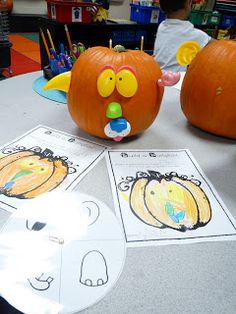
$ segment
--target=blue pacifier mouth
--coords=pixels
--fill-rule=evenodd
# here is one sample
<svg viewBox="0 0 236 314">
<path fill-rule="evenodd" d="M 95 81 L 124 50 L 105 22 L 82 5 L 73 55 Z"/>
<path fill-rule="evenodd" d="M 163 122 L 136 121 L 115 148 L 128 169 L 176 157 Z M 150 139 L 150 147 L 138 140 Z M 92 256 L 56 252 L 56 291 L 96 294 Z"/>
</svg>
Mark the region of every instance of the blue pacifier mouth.
<svg viewBox="0 0 236 314">
<path fill-rule="evenodd" d="M 110 126 L 111 130 L 117 132 L 117 133 L 121 133 L 123 131 L 127 129 L 127 120 L 123 118 L 118 118 L 116 119 L 115 119 L 111 121 L 110 122 Z"/>
<path fill-rule="evenodd" d="M 104 133 L 109 137 L 114 139 L 112 140 L 119 141 L 123 139 L 121 138 L 127 137 L 131 130 L 131 126 L 129 122 L 124 118 L 118 118 L 110 121 L 104 128 Z"/>
</svg>

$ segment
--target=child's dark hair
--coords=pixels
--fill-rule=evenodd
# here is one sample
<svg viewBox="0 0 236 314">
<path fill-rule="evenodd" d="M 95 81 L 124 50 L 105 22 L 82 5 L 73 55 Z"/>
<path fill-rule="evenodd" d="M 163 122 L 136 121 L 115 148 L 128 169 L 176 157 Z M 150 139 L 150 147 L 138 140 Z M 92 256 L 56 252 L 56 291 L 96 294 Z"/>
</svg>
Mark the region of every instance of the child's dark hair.
<svg viewBox="0 0 236 314">
<path fill-rule="evenodd" d="M 160 0 L 160 6 L 163 11 L 168 14 L 169 13 L 174 12 L 180 9 L 184 9 L 186 1 L 189 1 L 187 0 Z"/>
</svg>

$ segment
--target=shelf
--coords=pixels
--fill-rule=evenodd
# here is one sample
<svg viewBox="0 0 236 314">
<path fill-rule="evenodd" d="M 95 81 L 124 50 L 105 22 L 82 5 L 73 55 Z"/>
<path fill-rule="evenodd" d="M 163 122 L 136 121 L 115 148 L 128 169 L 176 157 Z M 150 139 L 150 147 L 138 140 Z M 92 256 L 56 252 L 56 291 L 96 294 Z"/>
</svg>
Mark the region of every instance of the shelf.
<svg viewBox="0 0 236 314">
<path fill-rule="evenodd" d="M 94 46 L 109 46 L 109 40 L 112 39 L 113 46 L 119 44 L 124 45 L 126 48 L 133 49 L 140 47 L 141 36 L 144 36 L 144 50 L 152 51 L 154 44 L 155 37 L 157 29 L 157 24 L 117 23 L 107 21 L 102 23 L 91 23 L 87 24 L 75 23 L 71 23 L 67 24 L 72 42 L 82 42 L 86 48 Z M 61 43 L 68 47 L 68 43 L 64 28 L 64 24 L 43 17 L 39 19 L 39 26 L 45 34 L 48 28 L 50 32 L 56 49 L 59 49 L 60 42 Z M 48 63 L 48 58 L 40 35 L 40 48 L 41 64 L 42 70 Z"/>
</svg>

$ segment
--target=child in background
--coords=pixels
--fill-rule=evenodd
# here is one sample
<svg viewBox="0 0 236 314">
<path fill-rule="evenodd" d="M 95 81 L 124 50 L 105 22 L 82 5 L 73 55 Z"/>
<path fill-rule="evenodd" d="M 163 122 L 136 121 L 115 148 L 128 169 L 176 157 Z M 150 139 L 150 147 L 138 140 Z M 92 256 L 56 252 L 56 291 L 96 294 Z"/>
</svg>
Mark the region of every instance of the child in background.
<svg viewBox="0 0 236 314">
<path fill-rule="evenodd" d="M 176 53 L 179 47 L 182 44 L 187 41 L 197 41 L 201 47 L 206 46 L 210 41 L 214 40 L 208 35 L 204 32 L 198 29 L 194 28 L 194 26 L 191 22 L 187 21 L 191 8 L 191 0 L 160 0 L 160 7 L 165 13 L 167 17 L 159 26 L 158 28 L 154 45 L 154 56 L 155 60 L 159 63 L 162 70 L 165 71 L 171 71 L 175 72 L 182 71 L 186 71 L 186 67 L 180 66 L 176 59 Z"/>
</svg>

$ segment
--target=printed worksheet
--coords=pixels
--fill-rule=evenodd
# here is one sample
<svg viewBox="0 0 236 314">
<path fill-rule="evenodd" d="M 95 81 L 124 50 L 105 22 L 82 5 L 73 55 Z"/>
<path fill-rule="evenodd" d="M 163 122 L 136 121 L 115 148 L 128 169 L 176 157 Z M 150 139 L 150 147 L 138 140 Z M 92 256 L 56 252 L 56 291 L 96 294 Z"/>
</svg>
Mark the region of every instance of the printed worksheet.
<svg viewBox="0 0 236 314">
<path fill-rule="evenodd" d="M 92 167 L 103 157 L 107 147 L 103 145 L 84 139 L 44 126 L 40 125 L 32 129 L 18 138 L 0 148 L 0 208 L 12 212 L 29 199 L 34 198 L 41 194 L 55 190 L 67 191 L 73 189 Z"/>
<path fill-rule="evenodd" d="M 236 224 L 234 219 L 190 152 L 187 148 L 181 150 L 108 150 L 106 158 L 113 195 L 116 214 L 120 219 L 123 226 L 127 244 L 129 246 L 142 246 L 220 240 L 236 240 Z"/>
</svg>

